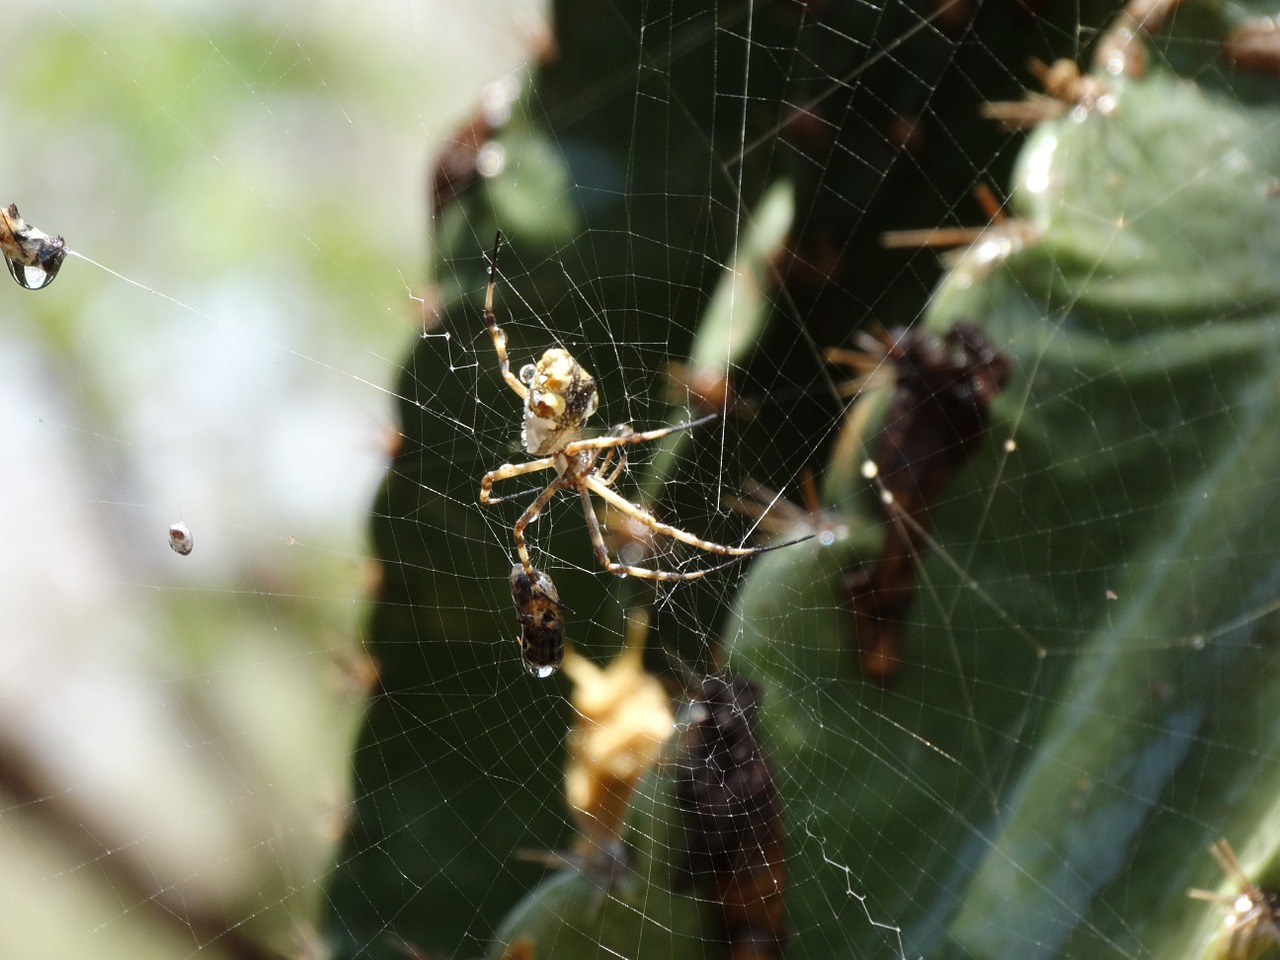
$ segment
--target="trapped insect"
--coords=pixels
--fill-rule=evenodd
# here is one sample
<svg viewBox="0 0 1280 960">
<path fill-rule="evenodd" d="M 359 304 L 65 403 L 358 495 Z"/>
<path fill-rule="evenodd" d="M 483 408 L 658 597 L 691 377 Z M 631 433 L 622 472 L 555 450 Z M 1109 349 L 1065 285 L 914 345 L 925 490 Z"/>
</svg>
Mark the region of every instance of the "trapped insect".
<svg viewBox="0 0 1280 960">
<path fill-rule="evenodd" d="M 985 434 L 989 405 L 1012 373 L 1009 359 L 988 341 L 979 326 L 959 320 L 943 336 L 920 327 L 862 338 L 863 356 L 857 363 L 871 376 L 880 369 L 892 369 L 894 387 L 874 455 L 864 473 L 879 480 L 886 530 L 883 551 L 875 563 L 858 567 L 847 575 L 846 582 L 853 606 L 857 639 L 864 673 L 881 683 L 890 684 L 898 673 L 903 630 L 914 594 L 918 565 L 927 548 L 931 511 L 951 480 L 979 448 Z"/>
<path fill-rule="evenodd" d="M 12 277 L 22 287 L 35 290 L 48 286 L 55 278 L 66 254 L 66 244 L 61 236 L 51 236 L 26 223 L 19 213 L 15 203 L 0 211 L 0 249 Z"/>
<path fill-rule="evenodd" d="M 169 526 L 168 536 L 171 549 L 180 555 L 187 556 L 192 552 L 194 544 L 193 536 L 188 526 L 181 520 Z"/>
<path fill-rule="evenodd" d="M 740 559 L 771 548 L 731 547 L 704 540 L 684 530 L 662 523 L 646 509 L 626 499 L 612 488 L 627 464 L 626 448 L 708 422 L 713 416 L 678 425 L 636 433 L 629 424 L 617 425 L 605 437 L 583 438 L 586 420 L 599 409 L 599 395 L 593 378 L 563 347 L 548 348 L 536 364 L 525 365 L 516 376 L 510 369 L 506 335 L 494 318 L 493 301 L 502 236 L 498 233 L 491 257 L 484 312 L 505 382 L 523 403 L 522 445 L 527 452 L 538 458 L 521 464 L 505 464 L 482 476 L 479 500 L 483 505 L 500 501 L 491 494 L 494 482 L 552 469 L 556 475 L 513 524 L 513 533 L 523 573 L 532 580 L 536 575 L 525 540 L 525 530 L 560 490 L 573 490 L 579 494 L 594 550 L 600 564 L 612 573 L 663 581 L 681 581 L 699 578 L 730 563 L 683 573 L 658 570 L 611 560 L 592 500 L 592 493 L 623 514 L 659 534 L 709 553 Z"/>
<path fill-rule="evenodd" d="M 560 667 L 564 654 L 564 623 L 557 589 L 548 575 L 536 569 L 530 574 L 519 564 L 515 564 L 510 572 L 509 581 L 521 632 L 518 643 L 525 668 L 539 679 L 551 676 Z"/>
<path fill-rule="evenodd" d="M 759 685 L 747 679 L 710 676 L 692 684 L 683 718 L 687 725 L 682 756 L 675 773 L 675 799 L 685 821 L 687 862 L 682 872 L 685 883 L 709 873 L 720 905 L 731 958 L 779 958 L 788 936 L 783 919 L 786 876 L 781 802 L 771 770 L 757 739 L 757 718 L 763 694 Z"/>
</svg>

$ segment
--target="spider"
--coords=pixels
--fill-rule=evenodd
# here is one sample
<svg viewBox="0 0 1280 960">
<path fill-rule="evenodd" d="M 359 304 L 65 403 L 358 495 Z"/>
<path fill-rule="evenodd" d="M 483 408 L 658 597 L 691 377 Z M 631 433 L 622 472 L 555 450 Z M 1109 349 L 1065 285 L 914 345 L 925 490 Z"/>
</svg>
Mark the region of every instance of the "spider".
<svg viewBox="0 0 1280 960">
<path fill-rule="evenodd" d="M 536 364 L 528 364 L 516 375 L 510 370 L 506 335 L 494 318 L 493 301 L 502 236 L 498 232 L 490 260 L 484 310 L 485 322 L 493 341 L 503 379 L 524 404 L 521 438 L 525 451 L 538 458 L 521 464 L 508 463 L 486 473 L 481 480 L 480 501 L 483 505 L 501 501 L 492 495 L 493 483 L 540 471 L 555 470 L 555 476 L 513 524 L 513 533 L 521 566 L 530 581 L 537 581 L 524 536 L 527 527 L 561 489 L 579 493 L 595 554 L 603 567 L 612 573 L 662 581 L 685 581 L 699 578 L 736 561 L 730 560 L 709 568 L 686 572 L 663 571 L 610 560 L 591 494 L 657 533 L 706 552 L 734 558 L 748 557 L 769 548 L 732 547 L 714 543 L 659 521 L 653 514 L 622 496 L 612 487 L 627 465 L 626 447 L 662 438 L 676 431 L 694 428 L 714 418 L 714 414 L 689 422 L 642 432 L 634 431 L 629 424 L 619 424 L 603 437 L 583 438 L 585 421 L 598 410 L 599 396 L 592 376 L 563 347 L 548 348 Z"/>
</svg>

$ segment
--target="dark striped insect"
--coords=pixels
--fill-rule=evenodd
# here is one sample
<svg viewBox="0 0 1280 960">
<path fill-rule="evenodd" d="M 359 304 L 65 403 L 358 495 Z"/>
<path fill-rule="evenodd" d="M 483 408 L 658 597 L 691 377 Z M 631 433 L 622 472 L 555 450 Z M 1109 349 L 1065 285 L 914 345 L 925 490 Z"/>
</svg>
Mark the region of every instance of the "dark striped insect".
<svg viewBox="0 0 1280 960">
<path fill-rule="evenodd" d="M 1010 376 L 1010 361 L 990 344 L 981 330 L 971 322 L 957 321 L 944 336 L 922 328 L 883 333 L 871 350 L 872 359 L 893 369 L 894 387 L 868 475 L 878 477 L 886 526 L 884 549 L 875 563 L 852 570 L 845 579 L 854 611 L 858 645 L 864 672 L 881 683 L 890 684 L 898 672 L 903 629 L 914 594 L 918 567 L 927 547 L 931 509 L 953 478 L 979 448 L 985 435 L 990 402 L 1001 390 Z"/>
<path fill-rule="evenodd" d="M 548 678 L 559 668 L 564 656 L 564 623 L 557 589 L 548 575 L 536 569 L 529 575 L 520 563 L 512 567 L 509 578 L 512 595 L 521 631 L 518 643 L 525 668 L 537 678 Z"/>
<path fill-rule="evenodd" d="M 685 726 L 683 750 L 675 772 L 675 796 L 685 824 L 687 858 L 676 880 L 685 887 L 701 877 L 709 875 L 722 915 L 732 960 L 778 958 L 787 937 L 784 921 L 784 891 L 786 879 L 781 801 L 768 763 L 758 743 L 756 726 L 762 691 L 752 680 L 709 677 L 693 683 L 683 717 Z"/>
</svg>

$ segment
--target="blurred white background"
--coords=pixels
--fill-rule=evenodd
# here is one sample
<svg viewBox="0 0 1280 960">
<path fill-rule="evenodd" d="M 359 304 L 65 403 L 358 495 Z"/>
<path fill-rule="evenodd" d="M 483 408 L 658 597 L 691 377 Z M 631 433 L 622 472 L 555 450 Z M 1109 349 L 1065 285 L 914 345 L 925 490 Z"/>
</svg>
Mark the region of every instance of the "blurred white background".
<svg viewBox="0 0 1280 960">
<path fill-rule="evenodd" d="M 0 957 L 248 957 L 261 941 L 294 955 L 312 955 L 322 879 L 347 814 L 347 760 L 372 674 L 360 643 L 362 605 L 374 573 L 365 540 L 368 508 L 386 464 L 398 364 L 419 332 L 431 157 L 474 107 L 484 84 L 520 68 L 546 29 L 544 1 L 472 3 L 379 0 L 369 3 L 34 3 L 12 12 L 0 76 L 0 202 L 16 202 L 25 219 L 127 279 L 70 256 L 50 288 L 32 293 L 7 280 L 0 294 L 0 804 Z M 195 551 L 181 558 L 167 546 L 168 526 L 181 518 L 193 531 Z"/>
</svg>

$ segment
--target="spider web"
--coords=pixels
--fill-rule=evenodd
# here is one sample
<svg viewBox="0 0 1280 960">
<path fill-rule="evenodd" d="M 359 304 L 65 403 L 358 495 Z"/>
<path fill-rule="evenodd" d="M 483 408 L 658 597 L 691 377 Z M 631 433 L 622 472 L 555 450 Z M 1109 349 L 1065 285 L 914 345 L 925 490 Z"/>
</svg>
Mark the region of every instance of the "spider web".
<svg viewBox="0 0 1280 960">
<path fill-rule="evenodd" d="M 754 756 L 767 756 L 780 813 L 743 849 L 756 868 L 776 828 L 786 857 L 784 956 L 1199 956 L 1225 908 L 1185 898 L 1187 886 L 1236 893 L 1204 849 L 1225 835 L 1259 885 L 1274 877 L 1274 608 L 1275 199 L 1280 170 L 1271 62 L 1235 33 L 1264 7 L 1185 2 L 1138 30 L 1099 98 L 1081 95 L 1033 133 L 1003 131 L 978 110 L 1036 92 L 1026 59 L 1090 61 L 1118 36 L 1113 6 L 979 3 L 535 4 L 481 4 L 36 6 L 6 53 L 0 98 L 7 200 L 73 250 L 49 290 L 4 292 L 7 565 L 0 678 L 0 955 L 130 957 L 773 956 L 779 947 L 726 919 L 722 877 L 685 878 L 691 839 L 675 780 L 703 716 L 686 702 L 713 675 L 753 681 L 762 696 Z M 632 449 L 616 490 L 680 529 L 731 547 L 810 538 L 683 583 L 654 583 L 600 571 L 577 494 L 562 492 L 526 531 L 534 564 L 556 583 L 572 654 L 603 667 L 637 636 L 679 719 L 617 825 L 628 868 L 607 876 L 564 796 L 577 667 L 537 681 L 521 668 L 509 578 L 513 523 L 551 475 L 503 480 L 501 504 L 476 502 L 483 473 L 522 460 L 519 399 L 503 382 L 480 314 L 495 231 L 506 235 L 494 297 L 515 370 L 561 345 L 598 379 L 594 434 L 715 419 Z M 886 349 L 970 320 L 1011 366 L 971 456 L 914 515 L 876 454 L 895 386 Z M 859 646 L 857 575 L 873 578 L 893 522 L 912 545 L 896 665 L 878 682 Z M 597 503 L 611 551 L 649 567 L 691 574 L 724 560 L 629 524 Z M 978 185 L 994 189 L 1005 217 L 944 276 L 937 252 L 882 239 L 891 230 L 986 227 Z M 193 531 L 190 557 L 169 550 L 166 531 L 179 520 Z M 859 370 L 828 360 L 829 348 L 861 350 Z"/>
</svg>

